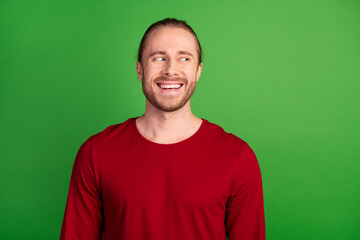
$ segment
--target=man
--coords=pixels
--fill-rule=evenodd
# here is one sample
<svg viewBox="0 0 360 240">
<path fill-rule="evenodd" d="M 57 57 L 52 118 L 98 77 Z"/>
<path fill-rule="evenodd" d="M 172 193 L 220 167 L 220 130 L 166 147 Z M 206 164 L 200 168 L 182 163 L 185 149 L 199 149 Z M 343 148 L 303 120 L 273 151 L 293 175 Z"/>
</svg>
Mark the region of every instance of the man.
<svg viewBox="0 0 360 240">
<path fill-rule="evenodd" d="M 190 106 L 190 99 L 202 71 L 201 46 L 194 31 L 185 22 L 174 19 L 165 19 L 151 25 L 144 35 L 140 45 L 136 69 L 146 97 L 146 109 L 143 115 L 109 127 L 103 131 L 89 138 L 81 147 L 76 157 L 70 182 L 69 192 L 60 239 L 73 240 L 77 239 L 130 240 L 226 240 L 261 240 L 265 239 L 263 201 L 261 175 L 257 160 L 252 150 L 244 141 L 233 135 L 225 132 L 222 128 L 192 114 Z"/>
</svg>

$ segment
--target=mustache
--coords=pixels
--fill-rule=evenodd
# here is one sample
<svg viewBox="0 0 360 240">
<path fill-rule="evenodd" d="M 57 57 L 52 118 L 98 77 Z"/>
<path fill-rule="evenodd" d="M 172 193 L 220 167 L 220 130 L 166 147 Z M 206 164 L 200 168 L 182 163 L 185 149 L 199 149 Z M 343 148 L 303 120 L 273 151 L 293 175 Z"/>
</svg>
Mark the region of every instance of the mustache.
<svg viewBox="0 0 360 240">
<path fill-rule="evenodd" d="M 173 77 L 162 76 L 155 78 L 155 82 L 166 81 L 170 81 L 183 83 L 187 83 L 187 79 L 183 77 Z"/>
</svg>

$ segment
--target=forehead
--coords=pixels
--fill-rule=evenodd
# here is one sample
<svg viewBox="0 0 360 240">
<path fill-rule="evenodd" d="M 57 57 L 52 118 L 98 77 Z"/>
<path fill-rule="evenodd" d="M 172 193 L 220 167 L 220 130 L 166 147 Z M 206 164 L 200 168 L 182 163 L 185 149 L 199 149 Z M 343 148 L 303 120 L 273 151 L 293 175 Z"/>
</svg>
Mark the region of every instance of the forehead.
<svg viewBox="0 0 360 240">
<path fill-rule="evenodd" d="M 169 52 L 174 51 L 188 51 L 194 54 L 197 54 L 197 45 L 196 41 L 195 36 L 187 30 L 179 27 L 161 27 L 152 31 L 149 35 L 146 41 L 144 51 L 145 55 L 149 54 L 154 51 L 165 51 Z"/>
</svg>

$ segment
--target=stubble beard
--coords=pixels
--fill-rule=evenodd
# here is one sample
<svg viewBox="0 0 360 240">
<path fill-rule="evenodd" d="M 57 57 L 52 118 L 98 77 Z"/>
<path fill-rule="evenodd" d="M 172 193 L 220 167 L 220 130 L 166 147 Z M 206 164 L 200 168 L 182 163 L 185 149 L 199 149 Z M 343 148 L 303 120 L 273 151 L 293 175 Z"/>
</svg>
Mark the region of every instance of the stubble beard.
<svg viewBox="0 0 360 240">
<path fill-rule="evenodd" d="M 155 94 L 149 82 L 149 81 L 143 77 L 142 84 L 142 88 L 145 96 L 148 101 L 155 107 L 161 111 L 168 112 L 172 112 L 178 110 L 184 106 L 190 99 L 194 92 L 196 87 L 196 81 L 189 82 L 188 80 L 184 78 L 180 79 L 168 79 L 161 77 L 161 80 L 170 81 L 175 81 L 180 80 L 183 84 L 182 88 L 187 87 L 185 94 L 182 98 L 183 99 L 177 100 L 178 96 L 172 96 L 160 97 Z M 156 78 L 155 81 L 157 80 Z"/>
</svg>

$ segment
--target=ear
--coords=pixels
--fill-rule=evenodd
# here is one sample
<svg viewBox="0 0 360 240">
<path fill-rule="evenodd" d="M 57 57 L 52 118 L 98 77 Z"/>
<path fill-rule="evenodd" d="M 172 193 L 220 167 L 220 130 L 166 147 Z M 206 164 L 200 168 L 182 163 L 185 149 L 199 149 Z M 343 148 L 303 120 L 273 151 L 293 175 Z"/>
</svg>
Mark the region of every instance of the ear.
<svg viewBox="0 0 360 240">
<path fill-rule="evenodd" d="M 143 78 L 142 80 L 143 74 L 143 70 L 142 66 L 140 62 L 137 62 L 136 65 L 137 75 L 138 73 L 138 77 L 142 82 Z"/>
<path fill-rule="evenodd" d="M 197 69 L 196 79 L 196 83 L 198 81 L 201 75 L 202 67 L 203 67 L 203 63 L 200 63 Z"/>
</svg>

